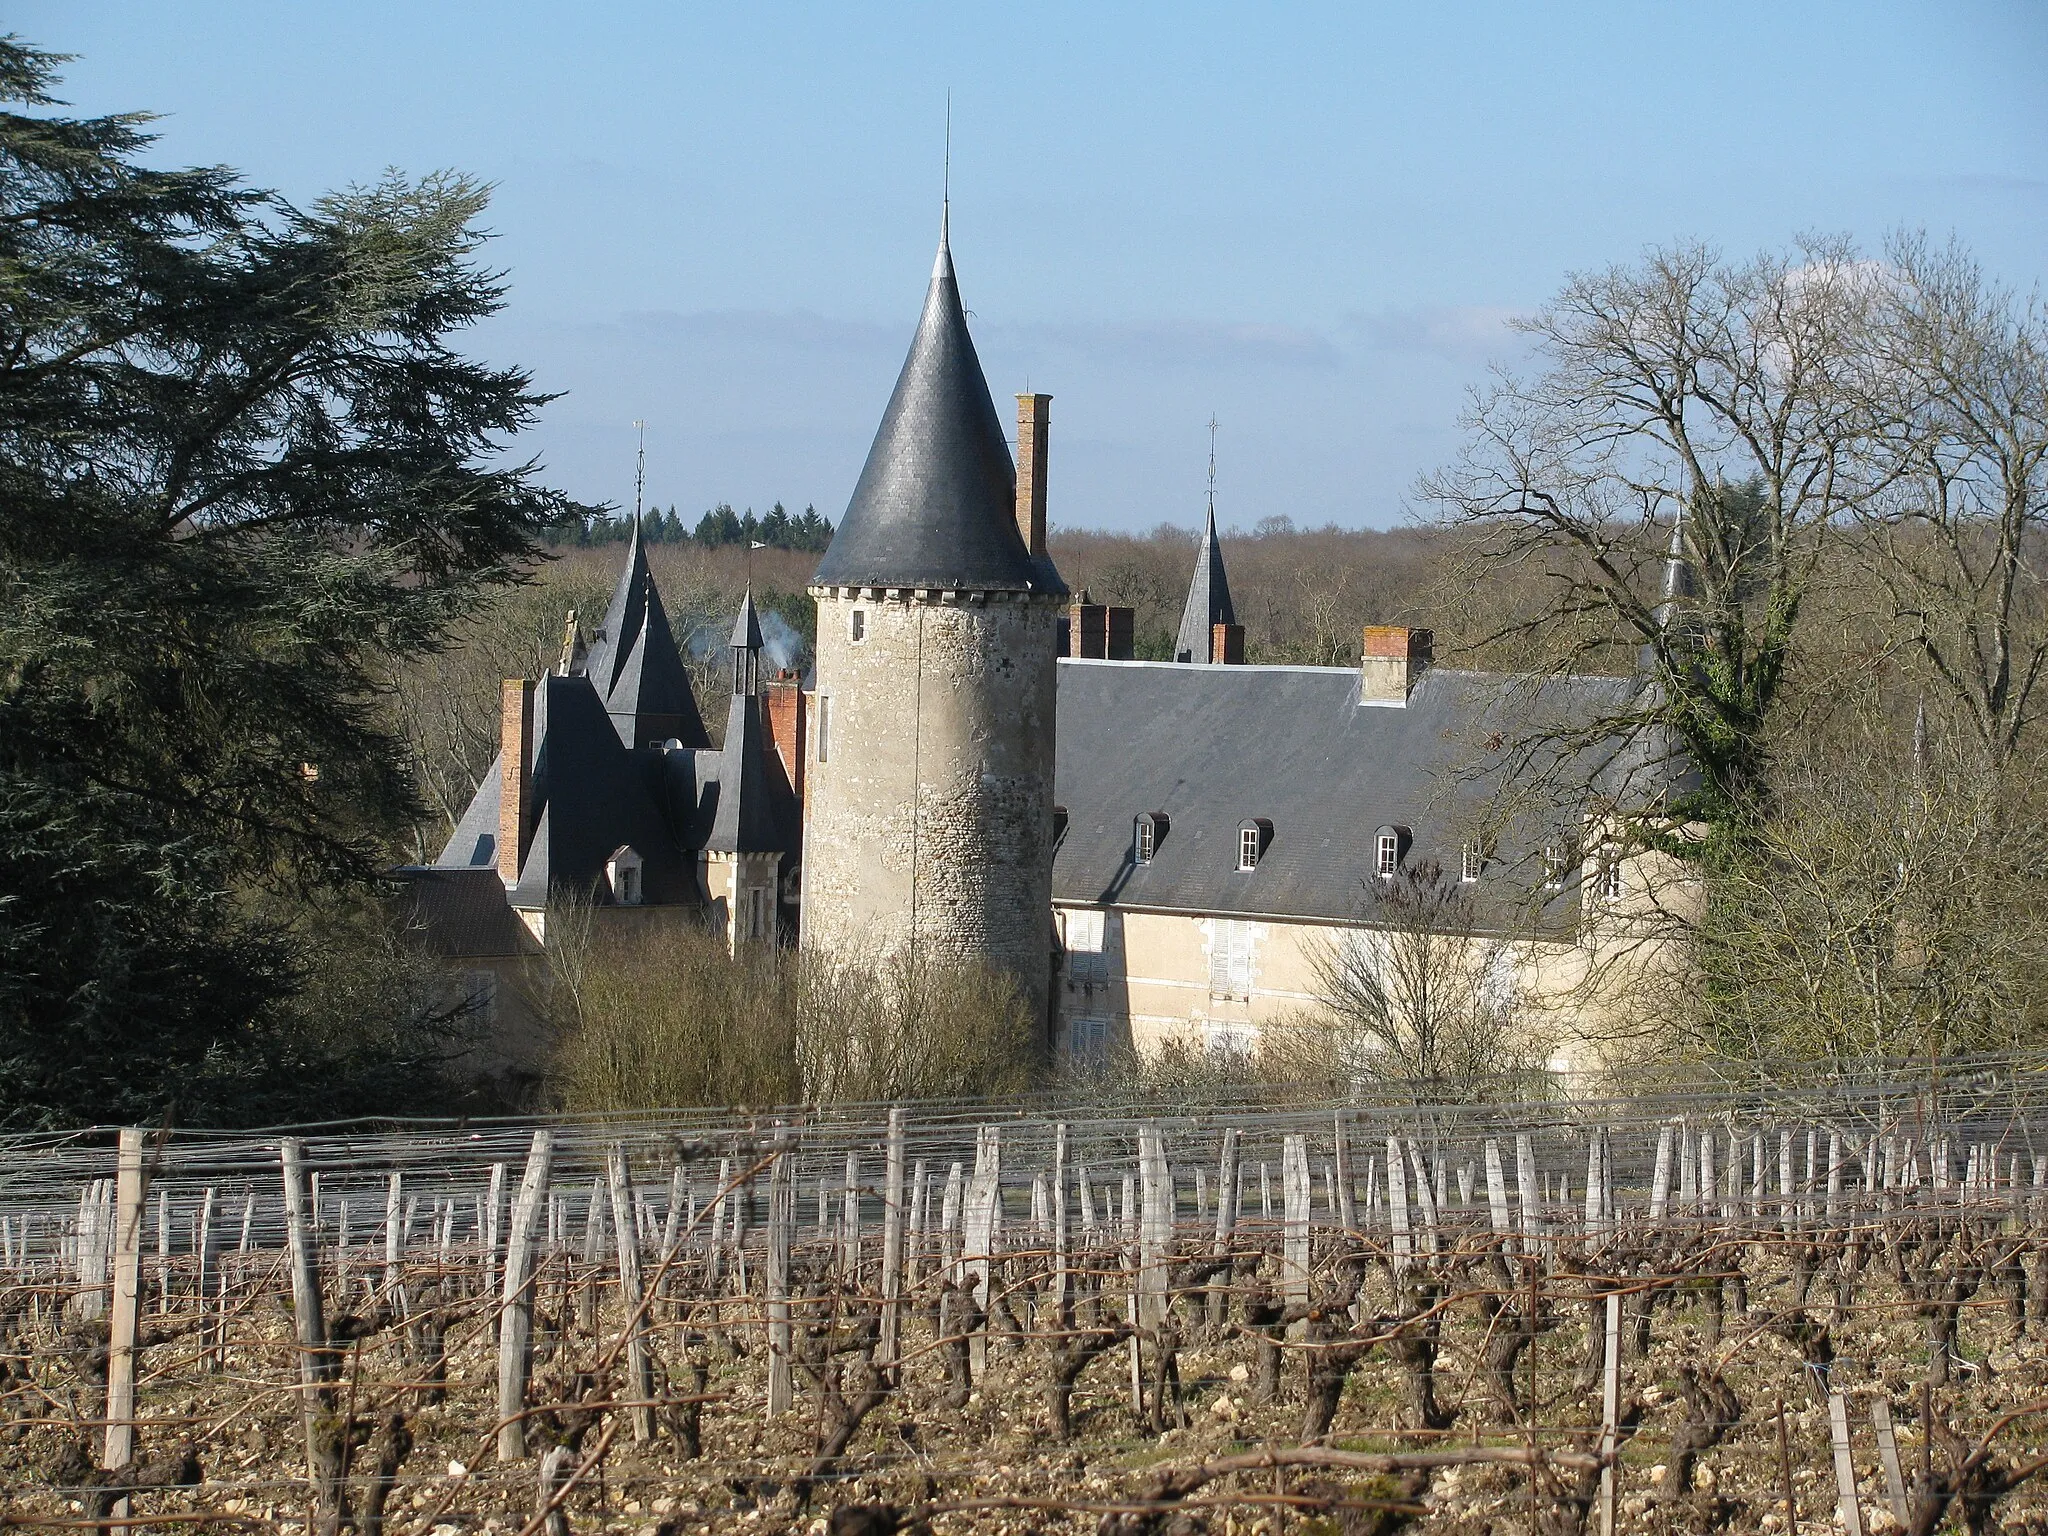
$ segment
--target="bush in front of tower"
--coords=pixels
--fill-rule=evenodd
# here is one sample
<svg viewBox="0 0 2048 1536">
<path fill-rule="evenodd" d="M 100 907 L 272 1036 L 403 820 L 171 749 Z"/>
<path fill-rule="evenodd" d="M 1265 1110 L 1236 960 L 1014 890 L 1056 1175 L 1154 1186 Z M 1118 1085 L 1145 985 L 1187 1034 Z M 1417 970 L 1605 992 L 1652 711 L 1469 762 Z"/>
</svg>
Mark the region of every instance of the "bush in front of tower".
<svg viewBox="0 0 2048 1536">
<path fill-rule="evenodd" d="M 551 913 L 542 1009 L 558 1033 L 549 1096 L 565 1110 L 595 1112 L 664 1108 L 993 1096 L 1029 1085 L 1033 1066 L 1029 1015 L 1012 981 L 984 967 L 905 957 L 869 962 L 831 962 L 788 948 L 748 944 L 731 954 L 722 938 L 692 925 L 672 924 L 614 933 L 594 932 L 573 904 Z"/>
</svg>

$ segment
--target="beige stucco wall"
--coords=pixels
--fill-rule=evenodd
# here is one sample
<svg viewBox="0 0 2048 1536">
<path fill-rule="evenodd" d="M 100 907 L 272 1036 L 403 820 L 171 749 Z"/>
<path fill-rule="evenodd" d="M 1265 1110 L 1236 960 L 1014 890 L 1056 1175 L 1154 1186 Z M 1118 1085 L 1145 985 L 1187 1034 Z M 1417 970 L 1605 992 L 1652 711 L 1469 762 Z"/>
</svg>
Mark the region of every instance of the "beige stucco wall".
<svg viewBox="0 0 2048 1536">
<path fill-rule="evenodd" d="M 1057 1031 L 1063 1045 L 1077 1041 L 1076 1020 L 1099 1021 L 1106 1044 L 1152 1053 L 1170 1041 L 1212 1048 L 1251 1048 L 1262 1028 L 1319 1010 L 1315 957 L 1361 930 L 1340 924 L 1188 913 L 1060 907 L 1055 916 L 1068 957 L 1056 994 Z M 1572 1073 L 1613 1064 L 1657 1027 L 1645 1012 L 1675 963 L 1673 914 L 1696 903 L 1697 890 L 1673 861 L 1651 854 L 1625 859 L 1622 897 L 1612 903 L 1596 897 L 1597 850 L 1584 873 L 1588 913 L 1576 940 L 1477 940 L 1504 947 L 1528 1044 L 1558 1072 Z M 1101 965 L 1075 964 L 1071 937 L 1079 910 L 1101 913 Z M 1227 956 L 1241 944 L 1245 959 L 1215 975 L 1211 967 L 1220 943 Z"/>
<path fill-rule="evenodd" d="M 819 605 L 815 687 L 809 698 L 802 944 L 835 956 L 880 958 L 915 942 L 921 951 L 954 961 L 990 960 L 1015 974 L 1042 1019 L 1048 972 L 1058 604 L 1042 596 L 813 590 Z M 853 614 L 862 616 L 863 639 L 852 640 Z"/>
</svg>

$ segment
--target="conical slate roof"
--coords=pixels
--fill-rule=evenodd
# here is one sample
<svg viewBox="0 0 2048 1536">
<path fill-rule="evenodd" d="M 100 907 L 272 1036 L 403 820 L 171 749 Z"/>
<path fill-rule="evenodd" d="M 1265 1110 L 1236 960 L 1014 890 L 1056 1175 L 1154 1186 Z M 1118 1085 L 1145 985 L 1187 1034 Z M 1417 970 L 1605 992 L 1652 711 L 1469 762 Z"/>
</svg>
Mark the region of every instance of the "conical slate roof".
<svg viewBox="0 0 2048 1536">
<path fill-rule="evenodd" d="M 735 652 L 734 685 L 724 740 L 713 827 L 704 847 L 713 852 L 786 852 L 775 802 L 776 787 L 767 768 L 771 749 L 762 726 L 758 688 L 758 655 L 763 643 L 750 588 L 745 593 L 733 633 L 732 648 Z"/>
<path fill-rule="evenodd" d="M 1208 663 L 1212 658 L 1213 625 L 1237 623 L 1218 542 L 1212 505 L 1209 512 L 1174 650 L 1174 660 Z"/>
<path fill-rule="evenodd" d="M 659 594 L 648 565 L 637 518 L 630 539 L 627 562 L 584 666 L 623 744 L 636 748 L 674 739 L 686 746 L 702 747 L 710 745 Z"/>
<path fill-rule="evenodd" d="M 921 321 L 860 478 L 814 580 L 821 585 L 927 587 L 979 590 L 1064 590 L 1046 562 L 1042 571 L 1031 559 L 1014 520 L 1014 468 L 1003 429 L 969 334 L 944 226 Z"/>
</svg>

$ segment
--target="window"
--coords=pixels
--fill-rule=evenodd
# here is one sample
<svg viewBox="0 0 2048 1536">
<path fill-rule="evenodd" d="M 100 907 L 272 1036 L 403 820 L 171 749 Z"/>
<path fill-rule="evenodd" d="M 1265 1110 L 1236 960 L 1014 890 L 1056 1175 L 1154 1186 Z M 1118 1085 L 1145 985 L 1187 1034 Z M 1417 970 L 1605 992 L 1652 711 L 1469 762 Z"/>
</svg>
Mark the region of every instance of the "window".
<svg viewBox="0 0 2048 1536">
<path fill-rule="evenodd" d="M 1106 1053 L 1108 1033 L 1108 1021 L 1101 1018 L 1076 1018 L 1069 1021 L 1067 1048 L 1070 1056 L 1079 1061 L 1099 1061 Z"/>
<path fill-rule="evenodd" d="M 1256 868 L 1272 836 L 1272 822 L 1263 818 L 1252 818 L 1240 823 L 1237 868 L 1240 872 L 1250 871 Z"/>
<path fill-rule="evenodd" d="M 815 744 L 815 760 L 821 764 L 828 761 L 828 749 L 831 713 L 831 699 L 829 695 L 819 694 L 815 696 L 815 728 L 813 733 Z"/>
<path fill-rule="evenodd" d="M 857 609 L 851 613 L 850 635 L 852 643 L 860 643 L 864 641 L 865 635 L 865 612 Z"/>
<path fill-rule="evenodd" d="M 1162 813 L 1155 812 L 1142 814 L 1135 820 L 1133 854 L 1135 864 L 1146 865 L 1152 861 L 1168 829 L 1168 818 Z"/>
<path fill-rule="evenodd" d="M 1258 1038 L 1256 1027 L 1244 1022 L 1207 1020 L 1202 1025 L 1205 1052 L 1213 1062 L 1246 1061 L 1254 1054 Z"/>
<path fill-rule="evenodd" d="M 1067 809 L 1062 806 L 1055 806 L 1053 812 L 1053 845 L 1056 851 L 1064 840 L 1068 830 L 1069 818 Z"/>
<path fill-rule="evenodd" d="M 1397 873 L 1399 849 L 1398 835 L 1390 831 L 1382 831 L 1376 838 L 1375 866 L 1378 876 L 1383 879 L 1390 879 Z"/>
<path fill-rule="evenodd" d="M 477 837 L 470 861 L 471 867 L 487 867 L 495 863 L 496 855 L 496 839 L 493 834 L 485 833 Z"/>
<path fill-rule="evenodd" d="M 1545 846 L 1542 853 L 1543 881 L 1545 888 L 1554 891 L 1561 889 L 1565 867 L 1565 857 L 1562 849 L 1558 844 L 1552 843 Z"/>
<path fill-rule="evenodd" d="M 1602 900 L 1610 903 L 1621 900 L 1625 890 L 1625 878 L 1619 845 L 1607 844 L 1601 850 L 1599 873 L 1599 890 Z"/>
<path fill-rule="evenodd" d="M 644 860 L 631 846 L 623 846 L 613 852 L 606 864 L 606 872 L 613 902 L 622 906 L 640 905 L 644 899 L 643 870 Z"/>
<path fill-rule="evenodd" d="M 1096 908 L 1075 908 L 1066 910 L 1064 917 L 1069 980 L 1073 985 L 1090 986 L 1102 984 L 1108 980 L 1107 958 L 1104 952 L 1104 912 Z"/>
<path fill-rule="evenodd" d="M 1461 853 L 1461 882 L 1466 883 L 1477 883 L 1483 870 L 1484 858 L 1479 846 L 1472 843 L 1465 843 Z"/>
<path fill-rule="evenodd" d="M 1214 919 L 1210 955 L 1210 990 L 1212 999 L 1246 1001 L 1250 999 L 1252 972 L 1253 924 L 1246 920 Z"/>
</svg>

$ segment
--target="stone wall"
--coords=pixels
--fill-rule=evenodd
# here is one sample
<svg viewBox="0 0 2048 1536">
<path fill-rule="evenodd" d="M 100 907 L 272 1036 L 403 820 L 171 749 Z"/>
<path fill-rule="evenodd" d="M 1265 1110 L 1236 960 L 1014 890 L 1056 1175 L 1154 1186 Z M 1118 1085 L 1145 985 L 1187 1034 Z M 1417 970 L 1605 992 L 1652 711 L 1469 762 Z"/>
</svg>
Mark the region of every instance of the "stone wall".
<svg viewBox="0 0 2048 1536">
<path fill-rule="evenodd" d="M 804 843 L 803 944 L 830 954 L 879 960 L 915 941 L 919 952 L 952 961 L 987 960 L 1017 975 L 1042 1031 L 1048 982 L 1058 600 L 1017 594 L 913 594 L 814 588 L 818 609 L 816 681 L 811 703 Z"/>
</svg>

